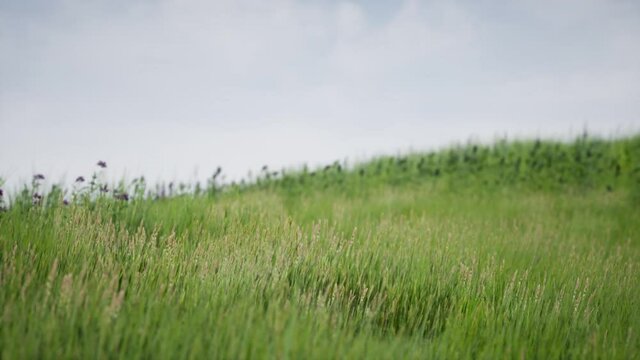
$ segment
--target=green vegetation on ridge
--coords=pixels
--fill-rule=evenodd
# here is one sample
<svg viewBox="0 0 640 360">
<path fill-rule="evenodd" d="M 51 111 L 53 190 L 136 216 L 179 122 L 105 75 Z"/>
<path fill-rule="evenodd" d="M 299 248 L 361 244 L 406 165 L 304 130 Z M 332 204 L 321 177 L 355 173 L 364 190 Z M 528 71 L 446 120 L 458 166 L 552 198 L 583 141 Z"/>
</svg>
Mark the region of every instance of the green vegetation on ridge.
<svg viewBox="0 0 640 360">
<path fill-rule="evenodd" d="M 501 142 L 490 146 L 468 145 L 431 153 L 382 158 L 350 167 L 337 163 L 321 169 L 278 172 L 264 170 L 259 178 L 244 184 L 220 185 L 213 179 L 205 189 L 165 196 L 121 184 L 117 194 L 130 194 L 130 200 L 114 199 L 112 193 L 85 191 L 62 206 L 63 191 L 50 192 L 33 202 L 34 185 L 15 197 L 6 211 L 0 213 L 0 358 L 345 358 L 637 358 L 640 353 L 640 136 L 612 141 L 582 138 L 568 144 L 543 141 Z"/>
</svg>

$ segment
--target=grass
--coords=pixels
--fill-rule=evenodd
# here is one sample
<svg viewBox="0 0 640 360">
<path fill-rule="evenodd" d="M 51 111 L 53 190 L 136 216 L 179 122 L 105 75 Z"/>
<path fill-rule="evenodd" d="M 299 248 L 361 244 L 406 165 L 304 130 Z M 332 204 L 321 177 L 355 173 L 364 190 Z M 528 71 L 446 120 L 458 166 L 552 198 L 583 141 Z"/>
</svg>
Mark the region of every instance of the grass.
<svg viewBox="0 0 640 360">
<path fill-rule="evenodd" d="M 213 181 L 201 191 L 183 192 L 168 196 L 136 190 L 130 201 L 121 201 L 104 194 L 86 191 L 63 207 L 60 199 L 71 196 L 59 188 L 32 202 L 37 183 L 8 199 L 0 220 L 0 358 L 493 358 L 640 358 L 640 190 L 640 136 L 612 141 L 582 138 L 568 144 L 549 142 L 503 142 L 488 146 L 467 145 L 432 153 L 380 159 L 350 167 L 339 163 L 321 169 L 269 172 L 250 182 L 224 186 Z"/>
</svg>

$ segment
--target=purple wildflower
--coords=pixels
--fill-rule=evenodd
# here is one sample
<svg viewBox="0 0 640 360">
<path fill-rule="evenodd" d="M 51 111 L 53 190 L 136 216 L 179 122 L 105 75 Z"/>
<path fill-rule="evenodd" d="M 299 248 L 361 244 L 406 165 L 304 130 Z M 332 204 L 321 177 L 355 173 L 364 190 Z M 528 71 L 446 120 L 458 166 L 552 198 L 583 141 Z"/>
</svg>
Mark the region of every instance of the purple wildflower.
<svg viewBox="0 0 640 360">
<path fill-rule="evenodd" d="M 102 168 L 106 168 L 107 166 L 106 162 L 104 161 L 98 161 L 97 166 L 101 167 Z"/>
<path fill-rule="evenodd" d="M 43 180 L 45 179 L 44 175 L 40 174 L 37 174 L 33 176 L 33 180 L 35 181 L 39 180 Z"/>
<path fill-rule="evenodd" d="M 85 181 L 84 177 L 82 176 L 80 176 L 76 178 L 75 182 L 81 183 Z"/>
</svg>

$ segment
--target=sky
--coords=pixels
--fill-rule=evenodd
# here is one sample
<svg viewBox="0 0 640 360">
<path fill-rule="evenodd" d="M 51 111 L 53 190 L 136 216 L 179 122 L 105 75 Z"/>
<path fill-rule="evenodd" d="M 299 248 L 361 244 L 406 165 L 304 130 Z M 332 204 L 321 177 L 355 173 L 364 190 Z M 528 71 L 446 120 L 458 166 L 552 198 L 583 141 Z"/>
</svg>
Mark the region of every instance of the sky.
<svg viewBox="0 0 640 360">
<path fill-rule="evenodd" d="M 362 161 L 373 156 L 434 149 L 470 141 L 489 142 L 497 138 L 550 137 L 568 139 L 585 131 L 609 138 L 630 135 L 640 131 L 640 2 L 633 0 L 532 0 L 510 1 L 471 0 L 339 1 L 299 0 L 0 0 L 0 175 L 9 187 L 28 182 L 34 173 L 44 173 L 50 181 L 68 181 L 95 171 L 97 160 L 107 161 L 111 178 L 146 176 L 148 180 L 181 181 L 204 180 L 221 165 L 228 180 L 238 179 L 266 164 L 273 168 L 326 164 L 337 160 Z"/>
</svg>

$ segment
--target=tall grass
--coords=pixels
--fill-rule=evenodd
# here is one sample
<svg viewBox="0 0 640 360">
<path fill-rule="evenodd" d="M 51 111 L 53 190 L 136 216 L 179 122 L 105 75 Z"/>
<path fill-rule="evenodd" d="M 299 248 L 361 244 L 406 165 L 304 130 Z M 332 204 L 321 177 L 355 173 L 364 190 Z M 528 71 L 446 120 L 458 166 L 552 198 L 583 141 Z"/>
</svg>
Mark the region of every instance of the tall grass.
<svg viewBox="0 0 640 360">
<path fill-rule="evenodd" d="M 215 182 L 200 193 L 185 192 L 167 196 L 123 188 L 132 198 L 125 200 L 86 191 L 62 206 L 65 191 L 43 193 L 43 202 L 33 202 L 31 186 L 0 213 L 0 358 L 7 358 L 332 358 L 640 358 L 640 207 L 637 203 L 640 137 L 611 141 L 580 139 L 570 145 L 547 142 L 500 143 L 484 147 L 473 145 L 433 153 L 381 159 L 351 167 L 338 163 L 325 168 L 264 174 L 251 183 L 228 185 Z"/>
</svg>

